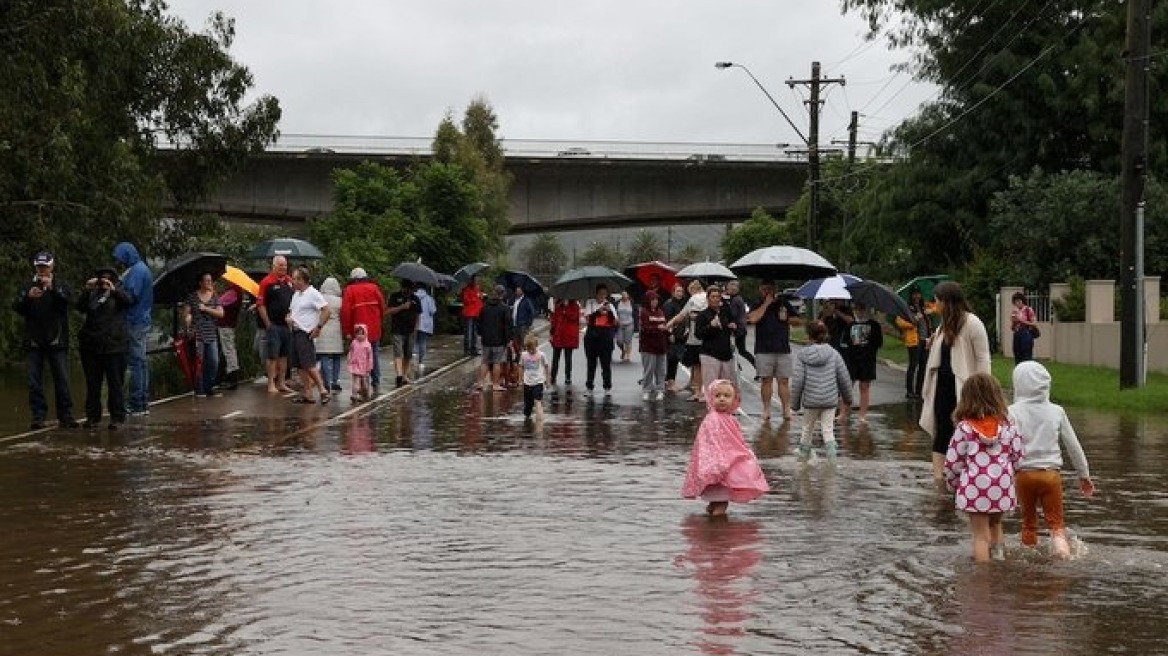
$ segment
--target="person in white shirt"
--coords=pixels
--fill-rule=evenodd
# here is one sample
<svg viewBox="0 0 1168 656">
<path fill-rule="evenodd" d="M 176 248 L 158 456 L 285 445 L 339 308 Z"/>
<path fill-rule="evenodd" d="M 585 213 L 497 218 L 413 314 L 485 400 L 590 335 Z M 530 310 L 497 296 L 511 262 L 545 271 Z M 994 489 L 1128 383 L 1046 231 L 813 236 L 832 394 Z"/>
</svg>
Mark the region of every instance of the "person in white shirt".
<svg viewBox="0 0 1168 656">
<path fill-rule="evenodd" d="M 420 285 L 414 293 L 418 300 L 420 307 L 420 312 L 415 336 L 416 364 L 418 374 L 423 376 L 425 369 L 425 359 L 428 349 L 428 340 L 433 335 L 435 327 L 435 318 L 437 307 L 435 299 L 429 294 L 424 286 Z"/>
<path fill-rule="evenodd" d="M 315 403 L 314 389 L 320 389 L 320 404 L 327 404 L 331 398 L 328 389 L 325 385 L 317 363 L 314 341 L 320 334 L 322 326 L 329 321 L 333 320 L 328 302 L 322 294 L 310 284 L 307 268 L 299 267 L 293 272 L 292 281 L 294 291 L 290 305 L 287 322 L 292 333 L 289 366 L 298 368 L 303 386 L 301 395 L 292 400 L 297 403 Z"/>
<path fill-rule="evenodd" d="M 1020 433 L 1025 453 L 1016 466 L 1015 484 L 1017 499 L 1022 511 L 1022 545 L 1035 548 L 1038 542 L 1038 509 L 1040 505 L 1051 535 L 1051 551 L 1057 557 L 1066 558 L 1071 555 L 1063 513 L 1062 464 L 1060 441 L 1067 449 L 1076 470 L 1082 495 L 1089 498 L 1094 494 L 1095 487 L 1090 475 L 1087 459 L 1064 409 L 1050 401 L 1051 376 L 1043 365 L 1032 360 L 1017 364 L 1013 373 L 1014 402 L 1007 410 Z"/>
</svg>

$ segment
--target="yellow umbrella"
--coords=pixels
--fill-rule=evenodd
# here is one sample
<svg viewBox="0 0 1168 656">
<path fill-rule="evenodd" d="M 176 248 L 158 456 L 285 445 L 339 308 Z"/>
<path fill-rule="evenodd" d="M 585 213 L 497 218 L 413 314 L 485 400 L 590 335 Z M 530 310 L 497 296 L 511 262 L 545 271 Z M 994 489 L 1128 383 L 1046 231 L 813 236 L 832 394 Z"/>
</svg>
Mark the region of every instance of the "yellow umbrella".
<svg viewBox="0 0 1168 656">
<path fill-rule="evenodd" d="M 236 285 L 253 296 L 258 296 L 259 286 L 249 275 L 239 268 L 229 265 L 228 264 L 222 278 L 227 281 Z"/>
</svg>

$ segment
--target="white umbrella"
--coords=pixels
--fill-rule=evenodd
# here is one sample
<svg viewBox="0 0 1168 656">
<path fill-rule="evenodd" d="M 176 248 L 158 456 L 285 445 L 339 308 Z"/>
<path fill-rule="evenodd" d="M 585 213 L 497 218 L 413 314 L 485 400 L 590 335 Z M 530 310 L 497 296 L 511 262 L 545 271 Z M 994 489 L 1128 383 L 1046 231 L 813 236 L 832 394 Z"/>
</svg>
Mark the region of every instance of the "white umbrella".
<svg viewBox="0 0 1168 656">
<path fill-rule="evenodd" d="M 831 263 L 814 251 L 794 246 L 778 245 L 758 249 L 738 259 L 729 267 L 737 274 L 767 279 L 784 280 L 805 280 L 809 278 L 820 278 L 836 274 L 836 268 Z"/>
<path fill-rule="evenodd" d="M 852 295 L 846 287 L 862 282 L 861 278 L 848 274 L 839 274 L 829 277 L 810 280 L 800 287 L 794 294 L 800 298 L 809 299 L 851 299 Z"/>
<path fill-rule="evenodd" d="M 725 281 L 737 279 L 737 275 L 733 271 L 721 264 L 707 261 L 694 263 L 687 266 L 677 272 L 677 276 L 681 278 L 695 279 L 702 279 L 708 281 L 724 280 Z"/>
</svg>

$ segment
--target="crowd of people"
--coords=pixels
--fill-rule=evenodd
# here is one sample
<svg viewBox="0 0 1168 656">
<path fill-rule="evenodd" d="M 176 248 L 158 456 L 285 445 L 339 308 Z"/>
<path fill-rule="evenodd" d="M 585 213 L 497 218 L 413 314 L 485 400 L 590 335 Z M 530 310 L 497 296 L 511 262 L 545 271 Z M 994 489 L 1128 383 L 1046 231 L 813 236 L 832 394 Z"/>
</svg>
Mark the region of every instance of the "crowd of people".
<svg viewBox="0 0 1168 656">
<path fill-rule="evenodd" d="M 89 426 L 99 426 L 102 416 L 102 389 L 106 390 L 110 428 L 118 428 L 128 417 L 148 414 L 149 374 L 146 357 L 153 297 L 153 277 L 132 243 L 118 243 L 112 254 L 117 267 L 100 267 L 85 280 L 81 292 L 75 298 L 70 287 L 57 276 L 57 260 L 51 252 L 41 250 L 32 259 L 34 274 L 29 282 L 21 286 L 12 307 L 23 318 L 27 381 L 32 431 L 46 428 L 49 408 L 43 388 L 46 365 L 53 379 L 55 409 L 59 426 L 67 428 L 79 427 L 69 382 L 70 312 L 76 310 L 82 314 L 82 324 L 78 332 L 78 350 L 86 382 L 85 417 Z M 128 370 L 128 392 L 124 387 Z"/>
<path fill-rule="evenodd" d="M 381 374 L 377 351 L 384 322 L 391 330 L 396 386 L 405 385 L 424 372 L 429 340 L 435 329 L 436 302 L 424 285 L 404 281 L 388 299 L 361 267 L 353 269 L 344 288 L 335 277 L 327 277 L 317 291 L 306 267 L 289 271 L 287 257 L 275 255 L 254 299 L 242 288 L 211 271 L 200 272 L 195 286 L 180 304 L 183 344 L 189 344 L 193 393 L 196 398 L 217 396 L 239 384 L 240 368 L 235 332 L 245 314 L 254 315 L 257 327 L 254 346 L 266 373 L 268 392 L 289 394 L 295 403 L 327 403 L 341 389 L 342 366 L 346 365 L 352 378 L 352 401 L 368 400 L 379 393 Z M 58 426 L 66 428 L 78 427 L 69 377 L 70 313 L 75 310 L 83 316 L 76 343 L 85 381 L 84 421 L 89 428 L 98 427 L 107 412 L 111 429 L 119 428 L 128 418 L 149 415 L 150 395 L 148 345 L 153 325 L 154 277 L 133 243 L 121 242 L 112 251 L 114 266 L 97 268 L 76 296 L 57 274 L 57 259 L 46 250 L 34 255 L 32 280 L 21 287 L 12 308 L 24 318 L 27 382 L 33 430 L 46 429 L 50 406 L 45 394 L 45 369 L 52 377 Z M 299 373 L 299 391 L 289 386 L 292 371 Z"/>
</svg>

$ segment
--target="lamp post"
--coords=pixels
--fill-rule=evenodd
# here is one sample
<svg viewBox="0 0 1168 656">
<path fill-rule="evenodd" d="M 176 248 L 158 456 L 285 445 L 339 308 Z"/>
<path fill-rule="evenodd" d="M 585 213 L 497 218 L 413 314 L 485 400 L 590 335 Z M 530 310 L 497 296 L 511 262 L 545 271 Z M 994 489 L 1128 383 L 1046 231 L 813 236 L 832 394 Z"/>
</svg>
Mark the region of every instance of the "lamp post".
<svg viewBox="0 0 1168 656">
<path fill-rule="evenodd" d="M 779 112 L 808 148 L 808 174 L 810 198 L 807 244 L 808 249 L 815 251 L 817 247 L 817 239 L 819 200 L 820 154 L 818 144 L 818 128 L 819 90 L 822 83 L 838 82 L 843 84 L 843 79 L 826 80 L 820 77 L 819 62 L 812 62 L 812 79 L 804 81 L 787 81 L 792 86 L 797 83 L 806 83 L 811 86 L 810 117 L 811 135 L 809 139 L 794 123 L 769 92 L 745 65 L 726 61 L 714 63 L 717 69 L 739 68 L 745 72 Z"/>
</svg>

